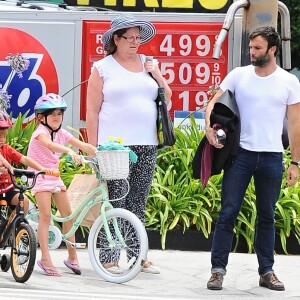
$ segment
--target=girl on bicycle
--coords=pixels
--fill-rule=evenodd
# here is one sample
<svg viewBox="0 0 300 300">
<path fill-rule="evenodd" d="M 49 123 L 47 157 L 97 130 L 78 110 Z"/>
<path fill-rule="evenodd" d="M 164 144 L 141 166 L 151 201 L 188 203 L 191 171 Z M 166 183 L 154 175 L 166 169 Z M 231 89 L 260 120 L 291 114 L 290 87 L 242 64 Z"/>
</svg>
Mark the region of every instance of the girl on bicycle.
<svg viewBox="0 0 300 300">
<path fill-rule="evenodd" d="M 69 144 L 91 155 L 95 155 L 96 148 L 90 144 L 84 142 L 76 138 L 70 133 L 61 127 L 64 113 L 67 108 L 67 104 L 63 98 L 55 94 L 51 93 L 42 96 L 38 99 L 34 108 L 38 123 L 39 123 L 31 138 L 28 151 L 28 156 L 33 158 L 40 163 L 50 168 L 59 169 L 59 159 L 62 153 L 66 153 L 77 163 L 81 163 L 80 157 L 70 148 L 63 145 Z M 61 276 L 61 274 L 53 265 L 48 248 L 48 232 L 51 216 L 51 198 L 53 197 L 58 210 L 61 216 L 65 217 L 72 213 L 66 191 L 66 187 L 60 177 L 45 176 L 45 178 L 38 178 L 35 186 L 32 191 L 36 198 L 40 213 L 38 231 L 38 237 L 42 255 L 41 259 L 37 263 L 47 276 Z M 78 261 L 76 249 L 67 244 L 68 254 L 68 259 L 64 260 L 64 264 L 76 274 L 80 276 L 81 272 Z M 70 221 L 63 223 L 63 232 L 69 231 L 73 224 L 72 219 Z M 75 235 L 68 240 L 75 243 Z"/>
</svg>

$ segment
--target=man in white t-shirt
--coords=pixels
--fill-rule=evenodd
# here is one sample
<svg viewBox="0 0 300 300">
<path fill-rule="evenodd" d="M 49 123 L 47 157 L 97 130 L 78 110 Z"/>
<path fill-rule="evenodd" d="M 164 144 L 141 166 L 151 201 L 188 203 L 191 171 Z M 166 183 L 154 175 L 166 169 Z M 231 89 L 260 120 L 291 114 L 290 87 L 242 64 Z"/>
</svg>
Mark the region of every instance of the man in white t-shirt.
<svg viewBox="0 0 300 300">
<path fill-rule="evenodd" d="M 224 91 L 229 90 L 234 93 L 240 114 L 241 125 L 240 146 L 238 154 L 229 167 L 224 170 L 222 189 L 221 209 L 214 233 L 211 253 L 212 275 L 207 284 L 207 288 L 213 290 L 221 290 L 230 251 L 232 246 L 233 232 L 235 221 L 239 213 L 246 190 L 252 177 L 254 178 L 257 216 L 254 248 L 258 259 L 258 272 L 260 276 L 259 285 L 273 290 L 284 291 L 284 285 L 273 272 L 274 257 L 275 229 L 274 223 L 275 207 L 281 188 L 283 169 L 282 155 L 283 147 L 281 138 L 284 119 L 287 115 L 289 140 L 291 148 L 291 156 L 292 160 L 287 170 L 287 185 L 292 187 L 298 180 L 298 162 L 300 150 L 300 83 L 296 77 L 279 67 L 276 63 L 276 57 L 280 44 L 280 38 L 274 27 L 260 27 L 252 32 L 249 36 L 250 57 L 252 65 L 236 68 L 228 74 L 220 85 L 220 89 L 208 105 L 206 112 L 206 136 L 210 144 L 220 149 L 224 147 L 216 142 L 215 131 L 210 125 L 210 115 L 214 105 Z"/>
</svg>

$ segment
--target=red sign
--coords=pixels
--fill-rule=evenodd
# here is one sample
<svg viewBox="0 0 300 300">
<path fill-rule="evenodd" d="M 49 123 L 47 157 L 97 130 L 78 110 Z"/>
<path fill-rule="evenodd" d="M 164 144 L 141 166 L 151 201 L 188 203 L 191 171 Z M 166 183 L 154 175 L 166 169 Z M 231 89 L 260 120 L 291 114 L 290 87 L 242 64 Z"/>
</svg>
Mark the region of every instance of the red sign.
<svg viewBox="0 0 300 300">
<path fill-rule="evenodd" d="M 219 60 L 212 59 L 214 43 L 222 27 L 222 23 L 157 23 L 153 22 L 157 30 L 155 37 L 148 43 L 140 46 L 139 53 L 151 56 L 158 59 L 162 73 L 173 91 L 170 109 L 171 115 L 176 110 L 192 111 L 196 109 L 204 106 L 208 98 L 206 93 L 209 89 L 209 86 L 219 84 L 227 73 L 228 41 L 223 42 L 222 53 Z M 101 36 L 106 30 L 110 28 L 110 22 L 85 21 L 83 29 L 83 49 L 82 72 L 82 81 L 88 78 L 90 74 L 92 63 L 97 60 L 103 58 L 103 47 L 101 41 Z M 86 110 L 86 85 L 82 85 L 81 111 L 80 116 L 84 121 Z"/>
</svg>

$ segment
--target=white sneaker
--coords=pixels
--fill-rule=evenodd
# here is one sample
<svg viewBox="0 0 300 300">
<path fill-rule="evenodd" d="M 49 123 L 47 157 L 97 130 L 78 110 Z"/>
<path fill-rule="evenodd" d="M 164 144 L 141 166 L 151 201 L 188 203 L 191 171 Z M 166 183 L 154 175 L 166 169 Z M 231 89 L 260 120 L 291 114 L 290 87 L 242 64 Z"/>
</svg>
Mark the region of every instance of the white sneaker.
<svg viewBox="0 0 300 300">
<path fill-rule="evenodd" d="M 150 262 L 146 262 L 143 264 L 147 263 L 146 264 L 148 263 L 150 265 L 147 267 L 143 266 L 142 271 L 142 272 L 152 274 L 160 274 L 160 268 L 152 263 Z"/>
<path fill-rule="evenodd" d="M 117 262 L 112 262 L 108 263 L 104 263 L 103 266 L 107 271 L 113 274 L 121 274 L 125 271 L 120 267 L 118 266 Z"/>
<path fill-rule="evenodd" d="M 117 266 L 111 266 L 113 267 L 106 268 L 106 270 L 113 274 L 122 274 L 124 271 L 121 267 Z"/>
</svg>

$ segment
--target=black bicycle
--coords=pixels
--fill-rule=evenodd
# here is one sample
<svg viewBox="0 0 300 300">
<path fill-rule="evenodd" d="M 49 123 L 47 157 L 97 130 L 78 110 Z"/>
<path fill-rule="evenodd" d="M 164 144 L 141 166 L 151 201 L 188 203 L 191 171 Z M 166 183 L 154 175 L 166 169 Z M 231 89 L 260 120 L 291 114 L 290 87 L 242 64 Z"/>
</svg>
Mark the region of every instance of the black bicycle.
<svg viewBox="0 0 300 300">
<path fill-rule="evenodd" d="M 0 249 L 4 251 L 7 247 L 11 247 L 11 255 L 7 254 L 1 255 L 0 262 L 1 271 L 7 272 L 10 267 L 14 278 L 17 282 L 24 283 L 29 279 L 33 271 L 35 265 L 37 244 L 35 234 L 32 228 L 28 223 L 24 215 L 24 195 L 25 191 L 32 189 L 36 182 L 37 176 L 47 173 L 44 171 L 38 171 L 38 172 L 21 169 L 16 169 L 14 168 L 12 173 L 9 169 L 8 171 L 13 185 L 19 192 L 19 203 L 13 210 L 8 206 L 6 212 L 7 222 L 3 230 L 0 234 Z M 3 207 L 0 212 L 3 213 Z M 32 178 L 32 182 L 28 180 Z"/>
</svg>

